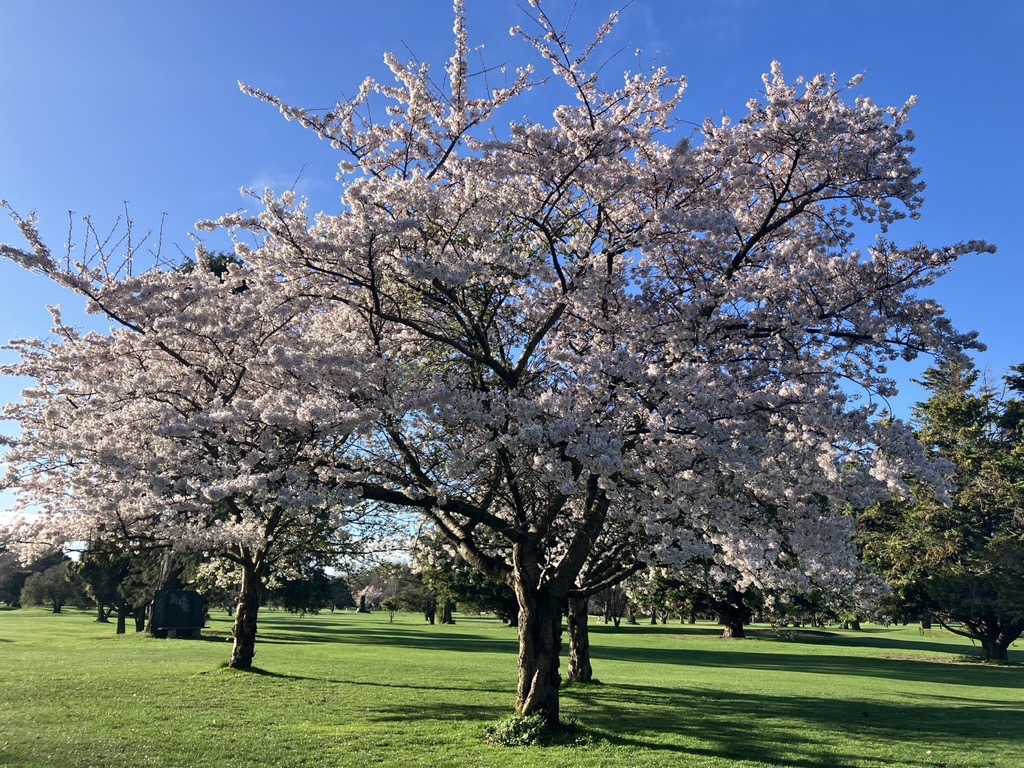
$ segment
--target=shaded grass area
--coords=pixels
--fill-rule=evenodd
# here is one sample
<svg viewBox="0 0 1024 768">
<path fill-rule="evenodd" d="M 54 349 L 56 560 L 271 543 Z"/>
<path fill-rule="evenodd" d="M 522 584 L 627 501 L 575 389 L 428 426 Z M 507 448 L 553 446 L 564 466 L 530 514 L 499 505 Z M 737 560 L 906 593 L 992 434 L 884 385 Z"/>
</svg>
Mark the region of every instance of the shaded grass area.
<svg viewBox="0 0 1024 768">
<path fill-rule="evenodd" d="M 485 617 L 460 617 L 454 627 L 426 625 L 419 616 L 345 613 L 300 617 L 264 612 L 254 673 L 240 673 L 223 667 L 229 653 L 227 616 L 215 615 L 202 642 L 113 635 L 113 627 L 95 624 L 86 612 L 51 615 L 40 609 L 0 612 L 0 766 L 311 766 L 693 766 L 902 767 L 1024 765 L 1024 668 L 955 663 L 972 650 L 969 643 L 941 631 L 922 637 L 915 628 L 880 628 L 811 637 L 759 628 L 745 641 L 722 641 L 711 624 L 592 628 L 595 673 L 605 684 L 564 688 L 563 714 L 581 721 L 584 746 L 510 749 L 483 743 L 483 726 L 509 714 L 515 697 L 516 632 Z M 1010 657 L 1024 662 L 1018 649 Z"/>
</svg>

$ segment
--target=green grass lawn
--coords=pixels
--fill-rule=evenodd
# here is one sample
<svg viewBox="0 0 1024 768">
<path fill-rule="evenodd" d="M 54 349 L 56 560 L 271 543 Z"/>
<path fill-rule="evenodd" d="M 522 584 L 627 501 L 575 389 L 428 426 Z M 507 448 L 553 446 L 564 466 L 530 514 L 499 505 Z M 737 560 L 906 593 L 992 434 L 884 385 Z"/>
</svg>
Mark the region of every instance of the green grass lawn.
<svg viewBox="0 0 1024 768">
<path fill-rule="evenodd" d="M 938 630 L 923 637 L 915 627 L 836 632 L 826 637 L 781 637 L 757 627 L 748 641 L 725 641 L 711 624 L 593 628 L 594 671 L 604 685 L 563 688 L 563 716 L 579 719 L 586 744 L 575 746 L 512 748 L 490 746 L 480 739 L 484 726 L 510 713 L 515 696 L 516 634 L 491 618 L 459 616 L 457 626 L 427 626 L 419 616 L 343 613 L 301 617 L 264 611 L 256 660 L 260 672 L 240 673 L 223 667 L 229 654 L 227 616 L 215 614 L 202 641 L 158 640 L 136 635 L 118 636 L 83 611 L 54 615 L 36 608 L 0 611 L 0 766 L 142 766 L 242 768 L 257 766 L 558 766 L 791 766 L 980 767 L 1024 765 L 1024 668 L 961 663 L 971 644 Z M 1024 662 L 1024 652 L 1011 650 L 1011 658 Z"/>
</svg>

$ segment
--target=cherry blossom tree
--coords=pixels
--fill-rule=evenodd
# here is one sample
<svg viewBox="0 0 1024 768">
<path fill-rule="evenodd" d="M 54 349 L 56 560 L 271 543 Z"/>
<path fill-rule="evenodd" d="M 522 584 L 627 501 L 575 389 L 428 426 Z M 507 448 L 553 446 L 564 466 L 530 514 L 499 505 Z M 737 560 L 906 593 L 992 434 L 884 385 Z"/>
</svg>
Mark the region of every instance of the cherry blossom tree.
<svg viewBox="0 0 1024 768">
<path fill-rule="evenodd" d="M 923 201 L 907 125 L 910 106 L 884 109 L 828 76 L 788 81 L 775 63 L 743 119 L 706 122 L 694 136 L 673 134 L 686 81 L 662 69 L 627 75 L 619 86 L 608 85 L 595 54 L 614 28 L 613 16 L 582 49 L 572 49 L 566 33 L 532 0 L 526 30 L 515 28 L 552 72 L 543 80 L 524 67 L 498 89 L 471 71 L 463 3 L 456 0 L 455 52 L 437 79 L 427 65 L 387 56 L 395 84 L 366 80 L 356 96 L 323 113 L 297 107 L 256 88 L 242 86 L 339 149 L 343 210 L 313 217 L 293 195 L 265 196 L 262 212 L 228 215 L 206 225 L 240 232 L 236 254 L 252 267 L 245 294 L 281 296 L 303 321 L 299 352 L 261 356 L 262 395 L 277 403 L 306 375 L 335 433 L 331 478 L 362 507 L 423 515 L 469 565 L 514 589 L 520 606 L 517 711 L 559 723 L 561 612 L 602 535 L 613 529 L 680 556 L 710 540 L 730 563 L 771 561 L 779 556 L 779 529 L 797 537 L 817 528 L 823 507 L 861 506 L 902 485 L 909 472 L 934 481 L 908 429 L 876 420 L 877 403 L 895 390 L 884 369 L 889 360 L 970 345 L 974 337 L 955 332 L 938 305 L 916 295 L 964 254 L 991 249 L 982 242 L 904 248 L 886 237 L 890 224 L 917 213 Z M 497 122 L 497 110 L 536 86 L 565 97 L 548 122 Z M 313 431 L 322 418 L 302 420 L 296 402 L 259 419 Z M 283 494 L 295 484 L 283 475 L 257 492 Z M 234 479 L 212 481 L 220 502 L 233 498 Z M 4 252 L 31 267 L 41 247 Z M 879 237 L 864 249 L 854 242 L 869 229 Z M 221 406 L 200 411 L 216 424 Z M 823 547 L 840 539 L 816 536 Z"/>
<path fill-rule="evenodd" d="M 332 458 L 347 429 L 348 409 L 328 392 L 311 391 L 302 375 L 302 302 L 282 299 L 280 287 L 235 264 L 229 269 L 154 270 L 137 277 L 118 275 L 105 266 L 89 269 L 61 263 L 42 246 L 31 220 L 20 222 L 35 251 L 6 253 L 88 298 L 90 308 L 117 324 L 109 334 L 82 334 L 63 323 L 55 311 L 53 341 L 22 340 L 11 343 L 22 359 L 3 372 L 33 378 L 35 383 L 3 416 L 19 423 L 22 436 L 9 442 L 7 484 L 17 488 L 22 507 L 37 512 L 14 534 L 27 554 L 32 547 L 112 540 L 129 549 L 163 548 L 209 553 L 241 577 L 230 666 L 246 670 L 253 664 L 260 586 L 298 559 L 336 559 L 350 539 L 349 493 L 331 478 Z"/>
<path fill-rule="evenodd" d="M 531 3 L 531 32 L 516 28 L 552 70 L 545 87 L 564 87 L 569 98 L 547 125 L 527 120 L 496 128 L 494 111 L 532 86 L 531 70 L 520 70 L 503 89 L 480 89 L 471 76 L 462 4 L 456 3 L 455 50 L 439 83 L 427 66 L 387 57 L 395 85 L 366 81 L 357 96 L 324 113 L 305 110 L 255 88 L 242 87 L 332 143 L 343 154 L 344 211 L 311 219 L 301 207 L 270 199 L 257 217 L 227 216 L 218 224 L 262 235 L 262 248 L 246 258 L 308 286 L 340 329 L 360 329 L 375 360 L 367 364 L 362 393 L 378 412 L 351 461 L 352 483 L 364 500 L 422 512 L 472 566 L 513 587 L 520 602 L 518 710 L 558 721 L 560 612 L 599 537 L 611 526 L 629 527 L 685 551 L 687 530 L 710 538 L 735 562 L 777 557 L 773 525 L 753 525 L 771 509 L 785 509 L 795 536 L 816 527 L 823 504 L 863 503 L 885 490 L 901 489 L 904 473 L 927 470 L 907 429 L 873 419 L 878 401 L 894 390 L 884 367 L 892 359 L 972 344 L 973 337 L 956 333 L 937 305 L 916 295 L 965 253 L 990 250 L 985 243 L 903 248 L 885 237 L 891 223 L 918 213 L 923 197 L 906 124 L 910 107 L 882 108 L 828 76 L 788 82 L 776 63 L 740 121 L 705 122 L 697 137 L 671 137 L 685 82 L 662 69 L 627 76 L 619 87 L 607 87 L 590 60 L 615 23 L 613 17 L 578 54 L 539 3 Z M 855 249 L 855 234 L 873 228 L 879 237 L 865 249 Z"/>
</svg>

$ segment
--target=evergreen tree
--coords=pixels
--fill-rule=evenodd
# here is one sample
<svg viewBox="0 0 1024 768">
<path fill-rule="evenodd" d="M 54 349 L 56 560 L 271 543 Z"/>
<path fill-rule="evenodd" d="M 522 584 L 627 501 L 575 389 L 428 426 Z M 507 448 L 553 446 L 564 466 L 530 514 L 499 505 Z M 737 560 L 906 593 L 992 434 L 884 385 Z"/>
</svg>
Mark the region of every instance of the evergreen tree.
<svg viewBox="0 0 1024 768">
<path fill-rule="evenodd" d="M 933 615 L 946 629 L 980 642 L 984 660 L 1007 661 L 1007 649 L 1024 631 L 1024 398 L 1024 366 L 1016 366 L 1006 378 L 1005 395 L 978 384 L 979 373 L 971 363 L 956 359 L 926 372 L 922 381 L 932 395 L 914 409 L 920 442 L 936 457 L 949 461 L 950 478 L 955 488 L 948 501 L 926 487 L 915 488 L 916 501 L 894 500 L 874 507 L 861 516 L 859 527 L 866 557 L 887 577 L 903 610 Z"/>
</svg>

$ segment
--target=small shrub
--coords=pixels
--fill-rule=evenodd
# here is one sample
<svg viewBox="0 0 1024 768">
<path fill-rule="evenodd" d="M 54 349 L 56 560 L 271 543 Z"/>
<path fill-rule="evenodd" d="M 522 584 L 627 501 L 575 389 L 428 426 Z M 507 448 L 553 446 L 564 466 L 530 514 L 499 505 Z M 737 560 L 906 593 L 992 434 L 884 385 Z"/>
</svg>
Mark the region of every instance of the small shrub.
<svg viewBox="0 0 1024 768">
<path fill-rule="evenodd" d="M 513 715 L 486 727 L 484 733 L 484 739 L 487 743 L 509 747 L 530 746 L 538 743 L 547 729 L 547 725 L 543 717 L 539 713 L 525 716 Z"/>
<path fill-rule="evenodd" d="M 539 713 L 527 716 L 513 715 L 486 727 L 484 733 L 484 740 L 490 744 L 509 747 L 536 746 L 559 746 L 568 747 L 583 746 L 593 743 L 576 719 L 569 719 L 552 729 Z"/>
</svg>

